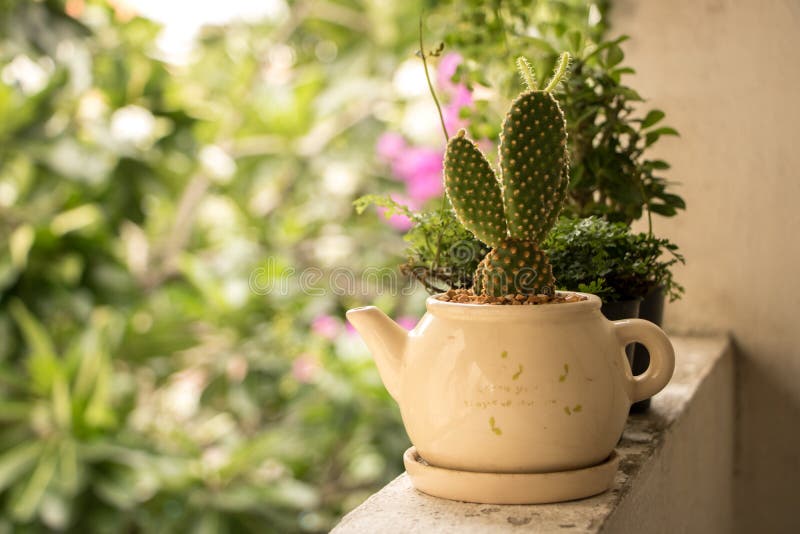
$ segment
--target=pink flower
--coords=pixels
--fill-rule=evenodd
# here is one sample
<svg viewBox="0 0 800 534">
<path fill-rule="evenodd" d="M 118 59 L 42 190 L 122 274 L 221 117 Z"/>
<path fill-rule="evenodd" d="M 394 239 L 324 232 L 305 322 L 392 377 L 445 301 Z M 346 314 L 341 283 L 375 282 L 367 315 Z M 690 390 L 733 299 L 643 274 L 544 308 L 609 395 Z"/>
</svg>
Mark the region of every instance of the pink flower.
<svg viewBox="0 0 800 534">
<path fill-rule="evenodd" d="M 378 207 L 377 209 L 380 216 L 391 226 L 396 229 L 404 232 L 410 229 L 413 225 L 412 220 L 405 215 L 396 213 L 392 215 L 387 219 L 385 216 L 386 208 Z"/>
<path fill-rule="evenodd" d="M 443 193 L 442 171 L 443 167 L 443 150 L 426 147 L 407 147 L 392 164 L 393 174 L 406 183 L 409 198 L 415 203 L 423 204 L 431 198 L 439 196 Z"/>
<path fill-rule="evenodd" d="M 379 158 L 386 162 L 390 163 L 399 157 L 403 151 L 407 147 L 407 143 L 403 136 L 397 133 L 389 132 L 385 132 L 380 137 L 376 145 L 376 151 Z"/>
<path fill-rule="evenodd" d="M 391 226 L 402 231 L 406 231 L 412 227 L 412 222 L 406 215 L 397 213 L 386 219 L 385 214 L 387 209 L 379 206 L 377 209 L 379 216 Z M 413 210 L 419 209 L 419 204 L 414 200 L 401 195 L 393 194 L 390 196 L 394 201 L 406 206 Z"/>
<path fill-rule="evenodd" d="M 320 366 L 315 357 L 307 353 L 303 353 L 293 360 L 291 375 L 299 382 L 304 383 L 308 383 L 312 382 Z"/>
<path fill-rule="evenodd" d="M 411 330 L 417 325 L 418 319 L 412 316 L 401 316 L 396 319 L 396 323 L 407 330 Z"/>
<path fill-rule="evenodd" d="M 454 85 L 452 79 L 455 74 L 458 67 L 462 61 L 462 56 L 457 53 L 448 53 L 440 60 L 437 71 L 437 85 L 444 91 L 451 91 Z"/>
<path fill-rule="evenodd" d="M 491 140 L 487 138 L 484 138 L 477 141 L 477 144 L 481 151 L 486 155 L 490 154 L 496 151 L 497 147 L 496 143 Z"/>
<path fill-rule="evenodd" d="M 337 318 L 327 315 L 320 315 L 313 320 L 311 326 L 312 332 L 326 339 L 332 340 L 337 337 L 341 329 L 341 323 Z"/>
<path fill-rule="evenodd" d="M 452 79 L 462 61 L 462 57 L 456 53 L 449 53 L 442 58 L 439 64 L 437 74 L 437 84 L 448 103 L 444 106 L 442 111 L 447 131 L 452 135 L 460 129 L 467 126 L 468 122 L 460 117 L 461 110 L 466 107 L 473 107 L 473 101 L 472 94 L 464 83 L 454 83 Z"/>
<path fill-rule="evenodd" d="M 473 99 L 472 92 L 463 84 L 457 84 L 451 94 L 450 105 L 461 108 L 464 107 L 469 107 L 473 105 Z"/>
<path fill-rule="evenodd" d="M 423 204 L 431 198 L 441 195 L 443 191 L 442 178 L 442 165 L 443 151 L 434 148 L 409 146 L 400 134 L 386 133 L 379 138 L 376 147 L 376 151 L 380 159 L 390 164 L 393 176 L 406 184 L 408 193 L 407 199 L 404 203 L 415 208 Z"/>
<path fill-rule="evenodd" d="M 454 93 L 449 103 L 445 105 L 442 111 L 446 128 L 452 135 L 460 129 L 465 128 L 468 124 L 467 120 L 461 118 L 460 113 L 463 108 L 471 108 L 473 104 L 472 94 L 464 84 L 459 84 L 454 87 Z"/>
</svg>

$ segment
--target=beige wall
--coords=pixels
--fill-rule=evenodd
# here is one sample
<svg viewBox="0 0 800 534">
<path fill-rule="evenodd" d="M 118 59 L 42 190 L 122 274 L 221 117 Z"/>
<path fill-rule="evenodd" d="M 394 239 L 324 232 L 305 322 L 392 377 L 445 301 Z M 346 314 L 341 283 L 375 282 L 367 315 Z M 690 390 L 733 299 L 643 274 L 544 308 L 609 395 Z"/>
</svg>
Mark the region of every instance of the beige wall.
<svg viewBox="0 0 800 534">
<path fill-rule="evenodd" d="M 687 291 L 685 299 L 667 309 L 667 327 L 682 331 L 729 330 L 738 347 L 738 407 L 736 500 L 742 532 L 800 532 L 800 287 L 800 0 L 615 0 L 612 15 L 612 34 L 627 33 L 633 38 L 625 45 L 629 61 L 639 72 L 631 82 L 651 103 L 667 111 L 668 122 L 681 132 L 682 138 L 663 140 L 657 152 L 673 164 L 670 177 L 683 183 L 679 190 L 688 202 L 688 211 L 673 220 L 657 219 L 655 231 L 678 242 L 689 261 L 677 274 Z"/>
</svg>

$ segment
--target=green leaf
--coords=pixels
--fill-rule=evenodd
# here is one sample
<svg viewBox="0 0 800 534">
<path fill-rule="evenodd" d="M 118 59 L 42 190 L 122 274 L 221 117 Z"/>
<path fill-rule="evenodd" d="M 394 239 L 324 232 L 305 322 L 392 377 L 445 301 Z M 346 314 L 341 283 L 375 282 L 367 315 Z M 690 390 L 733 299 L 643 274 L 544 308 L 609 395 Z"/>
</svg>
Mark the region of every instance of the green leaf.
<svg viewBox="0 0 800 534">
<path fill-rule="evenodd" d="M 374 194 L 360 197 L 352 202 L 358 214 L 362 214 L 368 207 L 372 205 L 386 209 L 385 216 L 387 219 L 396 214 L 404 215 L 410 217 L 414 216 L 412 212 L 407 206 L 399 203 L 390 197 L 385 195 L 375 195 Z"/>
<path fill-rule="evenodd" d="M 603 51 L 613 46 L 617 46 L 623 42 L 627 41 L 630 37 L 626 35 L 623 35 L 611 41 L 605 41 L 601 43 L 592 49 L 587 55 L 583 57 L 583 61 L 587 61 L 593 57 L 599 54 Z"/>
<path fill-rule="evenodd" d="M 653 144 L 663 135 L 679 136 L 679 134 L 674 128 L 668 127 L 662 127 L 650 131 L 646 133 L 645 140 L 645 146 L 649 146 Z"/>
<path fill-rule="evenodd" d="M 574 57 L 577 57 L 581 55 L 584 47 L 585 38 L 581 31 L 577 30 L 573 30 L 567 33 L 567 42 L 571 52 Z"/>
<path fill-rule="evenodd" d="M 18 269 L 24 269 L 27 264 L 28 256 L 35 239 L 35 231 L 32 225 L 28 224 L 23 224 L 13 231 L 9 239 L 9 246 L 13 265 Z"/>
<path fill-rule="evenodd" d="M 214 510 L 209 510 L 203 513 L 194 526 L 193 531 L 197 534 L 216 534 L 223 531 L 223 526 L 220 519 L 219 513 Z"/>
<path fill-rule="evenodd" d="M 51 231 L 58 237 L 71 232 L 80 230 L 95 224 L 102 219 L 103 215 L 101 208 L 95 204 L 83 204 L 85 205 L 70 209 L 56 215 L 52 220 L 50 224 Z"/>
<path fill-rule="evenodd" d="M 677 210 L 673 206 L 664 204 L 659 204 L 651 203 L 648 207 L 651 212 L 667 217 L 671 217 L 677 214 Z"/>
<path fill-rule="evenodd" d="M 60 371 L 54 377 L 52 385 L 51 396 L 52 408 L 55 422 L 61 430 L 66 430 L 71 427 L 72 419 L 72 409 L 71 396 L 66 379 Z"/>
<path fill-rule="evenodd" d="M 655 109 L 650 111 L 643 120 L 641 124 L 642 128 L 647 128 L 655 124 L 660 121 L 665 117 L 665 113 L 663 111 Z"/>
<path fill-rule="evenodd" d="M 525 40 L 535 47 L 546 53 L 546 54 L 556 56 L 559 52 L 546 40 L 538 37 L 530 36 L 525 36 Z"/>
<path fill-rule="evenodd" d="M 11 314 L 22 332 L 29 349 L 34 354 L 50 358 L 56 358 L 56 353 L 52 341 L 44 328 L 19 300 L 12 300 L 9 305 Z"/>
<path fill-rule="evenodd" d="M 608 47 L 606 54 L 606 64 L 608 68 L 612 68 L 622 62 L 624 58 L 624 53 L 620 47 L 615 43 Z"/>
<path fill-rule="evenodd" d="M 27 402 L 17 401 L 0 401 L 0 422 L 5 422 L 5 423 L 24 420 L 30 415 L 31 409 L 31 404 Z"/>
<path fill-rule="evenodd" d="M 684 202 L 683 198 L 677 195 L 668 193 L 665 193 L 659 196 L 665 203 L 679 209 L 685 209 L 686 207 L 685 200 Z"/>
<path fill-rule="evenodd" d="M 634 68 L 628 67 L 619 67 L 611 71 L 611 74 L 614 75 L 618 83 L 622 75 L 629 74 L 635 74 L 636 72 Z"/>
<path fill-rule="evenodd" d="M 81 336 L 74 345 L 70 347 L 68 359 L 79 362 L 77 373 L 75 374 L 73 390 L 76 399 L 85 400 L 90 396 L 95 381 L 101 365 L 102 351 L 100 336 L 96 327 L 92 326 Z"/>
<path fill-rule="evenodd" d="M 61 366 L 56 354 L 53 342 L 43 327 L 19 300 L 12 300 L 9 305 L 11 314 L 21 331 L 26 342 L 29 352 L 27 363 L 34 388 L 41 393 L 46 392 L 51 389 L 54 379 L 61 371 Z"/>
<path fill-rule="evenodd" d="M 30 441 L 18 445 L 4 452 L 0 457 L 0 491 L 4 490 L 15 482 L 20 475 L 28 471 L 39 456 L 43 447 L 42 443 L 35 441 Z"/>
<path fill-rule="evenodd" d="M 644 98 L 635 90 L 629 87 L 624 86 L 620 86 L 610 91 L 611 93 L 615 93 L 619 94 L 623 96 L 628 100 L 635 102 L 643 102 Z"/>
<path fill-rule="evenodd" d="M 71 439 L 64 439 L 61 444 L 59 453 L 58 472 L 58 484 L 65 490 L 68 495 L 74 495 L 78 489 L 79 485 L 79 477 L 78 454 L 77 447 L 75 441 Z"/>
<path fill-rule="evenodd" d="M 53 477 L 57 463 L 57 457 L 53 453 L 43 455 L 40 459 L 38 464 L 27 484 L 21 492 L 13 496 L 10 503 L 9 510 L 12 516 L 17 520 L 25 522 L 30 521 L 38 509 L 44 495 Z"/>
<path fill-rule="evenodd" d="M 647 164 L 651 169 L 658 170 L 665 170 L 670 168 L 670 165 L 666 161 L 660 160 L 652 160 L 647 162 Z"/>
<path fill-rule="evenodd" d="M 95 383 L 93 394 L 86 408 L 85 415 L 86 422 L 93 427 L 100 428 L 111 426 L 115 423 L 115 416 L 110 402 L 112 373 L 110 361 L 107 354 L 103 354 Z"/>
</svg>

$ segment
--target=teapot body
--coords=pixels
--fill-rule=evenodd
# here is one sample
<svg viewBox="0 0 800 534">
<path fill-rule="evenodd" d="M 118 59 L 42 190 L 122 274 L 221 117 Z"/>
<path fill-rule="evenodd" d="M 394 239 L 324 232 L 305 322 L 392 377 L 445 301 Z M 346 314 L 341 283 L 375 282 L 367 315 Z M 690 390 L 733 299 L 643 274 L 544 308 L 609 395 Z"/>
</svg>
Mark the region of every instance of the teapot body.
<svg viewBox="0 0 800 534">
<path fill-rule="evenodd" d="M 609 456 L 619 439 L 637 390 L 616 325 L 602 317 L 599 298 L 586 294 L 587 301 L 529 306 L 510 306 L 458 304 L 429 298 L 427 313 L 409 335 L 402 357 L 397 395 L 405 427 L 420 456 L 437 467 L 472 471 L 501 473 L 562 471 L 598 464 Z"/>
</svg>

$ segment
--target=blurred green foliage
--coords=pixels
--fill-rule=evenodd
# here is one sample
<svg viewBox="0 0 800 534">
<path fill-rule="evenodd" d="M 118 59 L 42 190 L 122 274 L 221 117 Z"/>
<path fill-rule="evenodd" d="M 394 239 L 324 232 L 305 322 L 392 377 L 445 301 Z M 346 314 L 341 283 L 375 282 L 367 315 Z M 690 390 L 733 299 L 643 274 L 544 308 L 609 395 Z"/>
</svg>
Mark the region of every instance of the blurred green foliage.
<svg viewBox="0 0 800 534">
<path fill-rule="evenodd" d="M 401 258 L 402 236 L 379 218 L 355 215 L 350 204 L 362 193 L 397 191 L 400 186 L 374 154 L 378 134 L 416 121 L 428 94 L 405 90 L 397 80 L 417 64 L 418 19 L 424 8 L 427 37 L 469 58 L 500 44 L 498 11 L 518 25 L 545 20 L 558 36 L 587 27 L 589 5 L 582 1 L 496 2 L 380 2 L 373 0 L 275 2 L 276 10 L 263 20 L 205 28 L 187 62 L 166 62 L 157 44 L 160 28 L 117 3 L 98 0 L 5 0 L 0 3 L 0 449 L 0 531 L 169 532 L 321 532 L 402 470 L 401 456 L 408 443 L 397 408 L 384 389 L 364 345 L 345 328 L 342 318 L 346 308 L 373 301 L 395 316 L 420 314 L 423 294 L 406 296 L 370 285 L 341 288 L 323 274 L 394 266 Z M 513 70 L 513 56 L 508 65 L 493 62 L 486 75 Z M 318 272 L 302 287 L 289 273 Z M 419 237 L 409 243 L 430 255 L 433 249 Z M 480 70 L 467 60 L 465 75 Z"/>
<path fill-rule="evenodd" d="M 374 287 L 354 295 L 314 294 L 293 284 L 268 296 L 253 288 L 280 281 L 282 269 L 346 267 L 354 271 L 390 263 L 401 239 L 377 218 L 357 218 L 350 205 L 363 183 L 387 180 L 370 156 L 382 123 L 373 117 L 377 104 L 390 102 L 392 73 L 400 62 L 413 55 L 419 6 L 413 2 L 383 10 L 368 2 L 310 10 L 299 2 L 271 20 L 204 30 L 192 60 L 181 66 L 158 60 L 157 25 L 102 2 L 4 2 L 0 110 L 0 531 L 25 530 L 256 532 L 326 531 L 342 514 L 401 471 L 401 455 L 408 442 L 394 404 L 384 390 L 367 352 L 340 320 L 345 308 L 373 298 Z M 385 296 L 382 303 L 397 314 L 412 303 Z M 321 319 L 329 326 L 312 330 Z"/>
</svg>

